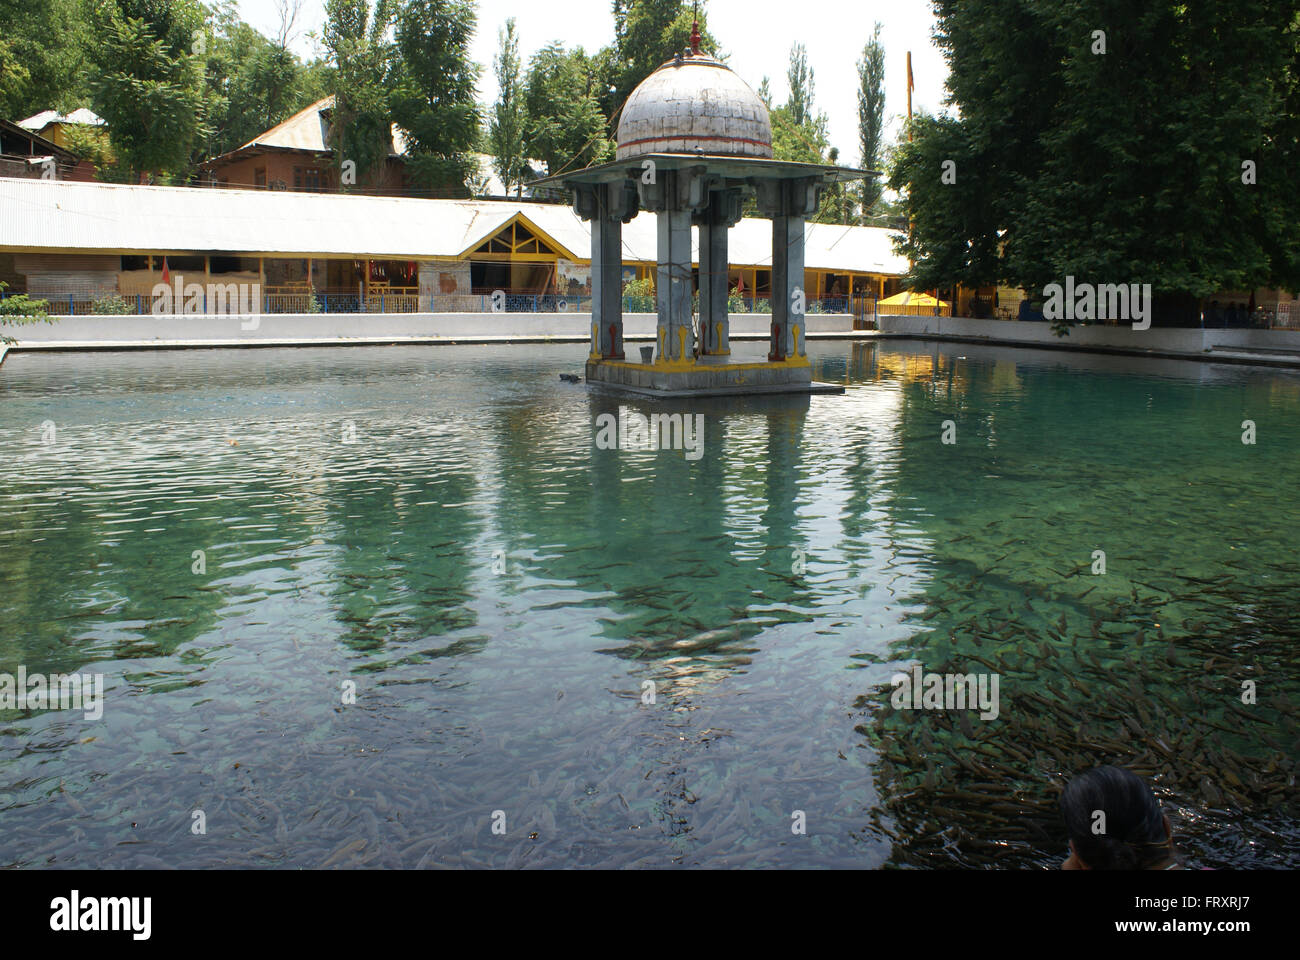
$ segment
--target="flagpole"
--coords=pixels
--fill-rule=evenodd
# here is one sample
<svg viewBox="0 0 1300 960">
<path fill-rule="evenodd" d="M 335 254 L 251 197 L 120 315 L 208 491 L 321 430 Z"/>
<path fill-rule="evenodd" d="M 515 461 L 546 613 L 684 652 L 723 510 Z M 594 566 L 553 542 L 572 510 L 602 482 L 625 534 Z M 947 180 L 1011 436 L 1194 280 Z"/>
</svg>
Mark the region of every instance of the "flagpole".
<svg viewBox="0 0 1300 960">
<path fill-rule="evenodd" d="M 908 127 L 908 136 L 909 142 L 912 138 L 911 131 L 911 123 L 913 111 L 912 104 L 912 95 L 914 86 L 911 51 L 909 50 L 906 55 L 907 81 L 907 105 Z"/>
</svg>

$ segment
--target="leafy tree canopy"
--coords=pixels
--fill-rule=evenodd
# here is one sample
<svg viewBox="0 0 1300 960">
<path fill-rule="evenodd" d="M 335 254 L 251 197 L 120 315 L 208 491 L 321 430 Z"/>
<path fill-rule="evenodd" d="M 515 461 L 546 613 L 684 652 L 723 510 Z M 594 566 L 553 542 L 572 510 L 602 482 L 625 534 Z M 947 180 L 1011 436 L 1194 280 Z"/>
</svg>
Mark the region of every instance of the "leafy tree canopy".
<svg viewBox="0 0 1300 960">
<path fill-rule="evenodd" d="M 921 118 L 912 124 L 912 141 L 899 149 L 889 184 L 906 192 L 914 230 L 901 249 L 916 262 L 908 283 L 917 288 L 1000 282 L 1036 291 L 1069 275 L 1095 283 L 1151 283 L 1157 298 L 1156 322 L 1160 323 L 1161 301 L 1185 304 L 1224 288 L 1300 287 L 1300 195 L 1292 184 L 1300 153 L 1300 17 L 1292 0 L 1240 0 L 1231 4 L 1188 4 L 1163 0 L 1134 4 L 1113 0 L 937 0 L 937 40 L 949 61 L 951 99 L 961 119 Z"/>
<path fill-rule="evenodd" d="M 607 134 L 607 120 L 599 105 L 599 82 L 596 62 L 585 54 L 581 47 L 567 52 L 560 43 L 552 43 L 538 51 L 531 60 L 525 84 L 527 123 L 526 143 L 528 156 L 546 161 L 550 174 L 582 167 L 608 159 L 614 145 Z"/>
<path fill-rule="evenodd" d="M 206 135 L 203 61 L 196 51 L 203 48 L 204 9 L 192 0 L 103 0 L 93 8 L 92 21 L 96 41 L 86 49 L 93 70 L 89 86 L 94 110 L 106 121 L 114 153 L 132 177 L 142 173 L 185 173 L 194 143 Z"/>
<path fill-rule="evenodd" d="M 468 46 L 477 22 L 474 6 L 469 0 L 407 0 L 396 13 L 395 61 L 389 83 L 392 120 L 405 132 L 407 143 L 407 162 L 418 180 L 433 186 L 460 188 L 477 165 L 471 154 L 478 143 L 481 117 L 476 97 L 476 84 L 480 67 L 469 58 Z"/>
</svg>

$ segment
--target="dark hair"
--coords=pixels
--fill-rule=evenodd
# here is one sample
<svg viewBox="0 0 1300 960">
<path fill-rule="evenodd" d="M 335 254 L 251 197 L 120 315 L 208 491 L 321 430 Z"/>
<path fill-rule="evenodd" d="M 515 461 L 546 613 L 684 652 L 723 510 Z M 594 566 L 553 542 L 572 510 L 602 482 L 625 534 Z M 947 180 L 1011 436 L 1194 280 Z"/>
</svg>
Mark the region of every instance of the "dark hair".
<svg viewBox="0 0 1300 960">
<path fill-rule="evenodd" d="M 1069 837 L 1079 858 L 1092 870 L 1122 870 L 1149 869 L 1160 866 L 1172 859 L 1172 843 L 1164 824 L 1163 811 L 1147 784 L 1131 771 L 1113 766 L 1101 766 L 1075 776 L 1067 785 L 1060 800 L 1061 811 Z M 1104 813 L 1105 833 L 1093 833 L 1094 815 L 1098 811 Z"/>
</svg>

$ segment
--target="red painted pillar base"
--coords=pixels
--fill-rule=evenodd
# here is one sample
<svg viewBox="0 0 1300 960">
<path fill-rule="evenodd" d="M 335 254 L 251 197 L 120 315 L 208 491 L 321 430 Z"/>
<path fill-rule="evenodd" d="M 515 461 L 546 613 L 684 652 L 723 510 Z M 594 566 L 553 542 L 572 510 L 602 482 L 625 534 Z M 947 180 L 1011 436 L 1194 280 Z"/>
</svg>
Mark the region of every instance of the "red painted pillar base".
<svg viewBox="0 0 1300 960">
<path fill-rule="evenodd" d="M 772 338 L 769 353 L 767 359 L 770 361 L 784 361 L 786 358 L 782 350 L 782 335 L 781 324 L 777 323 L 772 323 Z"/>
</svg>

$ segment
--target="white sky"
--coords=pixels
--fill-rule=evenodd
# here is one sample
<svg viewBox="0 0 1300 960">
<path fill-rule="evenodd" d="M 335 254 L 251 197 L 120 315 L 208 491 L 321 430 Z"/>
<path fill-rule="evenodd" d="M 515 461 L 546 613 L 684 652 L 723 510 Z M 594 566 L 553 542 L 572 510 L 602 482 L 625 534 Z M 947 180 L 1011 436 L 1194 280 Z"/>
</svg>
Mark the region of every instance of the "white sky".
<svg viewBox="0 0 1300 960">
<path fill-rule="evenodd" d="M 842 164 L 858 163 L 857 134 L 856 63 L 877 19 L 882 23 L 882 38 L 886 51 L 886 143 L 893 142 L 906 109 L 906 51 L 912 51 L 915 86 L 913 109 L 942 112 L 947 67 L 931 39 L 934 17 L 926 0 L 899 0 L 893 3 L 846 4 L 843 0 L 707 0 L 710 28 L 721 44 L 731 67 L 756 90 L 763 76 L 768 74 L 775 103 L 783 103 L 788 92 L 785 77 L 791 44 L 803 42 L 814 70 L 816 107 L 828 114 L 832 145 L 840 147 Z M 482 66 L 479 86 L 482 102 L 491 104 L 497 93 L 490 63 L 496 51 L 498 30 L 510 16 L 516 18 L 523 61 L 553 39 L 569 47 L 582 46 L 591 54 L 614 39 L 610 0 L 550 0 L 477 0 L 478 30 L 470 52 Z M 267 35 L 276 33 L 279 21 L 278 0 L 237 0 L 243 19 Z M 303 0 L 294 47 L 304 58 L 316 54 L 306 33 L 320 30 L 323 19 L 323 0 Z"/>
</svg>

